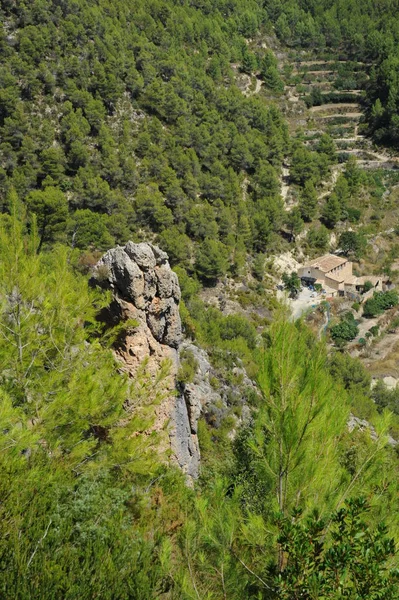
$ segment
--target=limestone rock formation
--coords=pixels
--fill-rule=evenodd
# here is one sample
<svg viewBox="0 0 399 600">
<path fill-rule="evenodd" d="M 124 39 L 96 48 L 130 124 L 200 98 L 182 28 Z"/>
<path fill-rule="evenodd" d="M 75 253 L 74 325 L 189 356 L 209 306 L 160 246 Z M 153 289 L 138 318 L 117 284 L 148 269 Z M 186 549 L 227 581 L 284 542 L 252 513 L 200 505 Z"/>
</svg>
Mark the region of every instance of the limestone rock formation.
<svg viewBox="0 0 399 600">
<path fill-rule="evenodd" d="M 179 312 L 180 290 L 177 276 L 170 268 L 167 254 L 152 244 L 128 242 L 123 248 L 119 246 L 110 250 L 103 256 L 94 269 L 91 283 L 112 290 L 113 298 L 109 307 L 98 317 L 111 325 L 116 325 L 121 322 L 130 320 L 136 324 L 129 328 L 115 346 L 115 353 L 130 377 L 134 377 L 145 359 L 148 374 L 155 381 L 162 363 L 167 360 L 170 365 L 164 398 L 160 404 L 154 407 L 155 416 L 154 429 L 159 431 L 168 429 L 170 448 L 164 449 L 167 454 L 169 449 L 171 457 L 190 478 L 198 477 L 200 459 L 197 432 L 197 423 L 201 410 L 200 405 L 190 400 L 186 404 L 186 394 L 177 392 L 176 379 L 179 366 L 179 357 L 178 350 L 182 342 L 182 332 Z"/>
<path fill-rule="evenodd" d="M 210 377 L 212 373 L 212 368 L 206 351 L 185 340 L 181 346 L 180 351 L 188 351 L 192 354 L 197 366 L 193 382 L 184 384 L 183 393 L 188 412 L 191 434 L 197 434 L 198 420 L 200 415 L 205 412 L 208 406 L 212 405 L 219 404 L 221 400 L 220 394 L 216 393 L 210 382 Z"/>
<path fill-rule="evenodd" d="M 115 298 L 124 301 L 132 306 L 132 311 L 139 320 L 145 322 L 155 340 L 159 343 L 177 349 L 181 341 L 181 325 L 179 313 L 180 290 L 177 276 L 170 268 L 166 254 L 154 246 L 146 243 L 135 244 L 129 241 L 124 248 L 118 247 L 111 249 L 104 255 L 96 266 L 93 277 L 96 281 L 113 289 Z"/>
<path fill-rule="evenodd" d="M 370 437 L 374 442 L 378 441 L 379 437 L 377 432 L 373 426 L 365 419 L 361 419 L 355 416 L 351 413 L 347 424 L 350 433 L 357 429 L 361 431 L 369 431 Z M 397 446 L 399 442 L 389 435 L 387 437 L 387 442 L 390 446 L 395 447 Z"/>
</svg>

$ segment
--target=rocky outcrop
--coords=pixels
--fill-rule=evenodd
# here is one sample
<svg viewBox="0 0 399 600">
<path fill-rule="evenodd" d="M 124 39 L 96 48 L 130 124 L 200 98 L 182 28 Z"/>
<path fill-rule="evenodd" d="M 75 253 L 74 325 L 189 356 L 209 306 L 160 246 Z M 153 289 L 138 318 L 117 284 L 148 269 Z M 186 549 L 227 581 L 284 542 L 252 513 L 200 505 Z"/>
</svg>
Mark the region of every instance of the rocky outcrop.
<svg viewBox="0 0 399 600">
<path fill-rule="evenodd" d="M 357 430 L 362 431 L 368 431 L 371 439 L 375 442 L 379 440 L 379 436 L 374 427 L 365 419 L 361 419 L 355 416 L 351 413 L 347 424 L 350 433 Z M 398 445 L 398 441 L 388 434 L 386 438 L 388 445 L 395 447 Z"/>
<path fill-rule="evenodd" d="M 151 430 L 160 432 L 159 452 L 179 466 L 190 481 L 198 477 L 200 464 L 200 453 L 198 441 L 198 421 L 202 413 L 210 425 L 219 428 L 227 416 L 232 415 L 238 425 L 249 418 L 250 412 L 247 402 L 247 392 L 256 393 L 256 388 L 248 378 L 241 364 L 233 361 L 225 374 L 215 371 L 211 366 L 207 353 L 183 338 L 179 312 L 180 292 L 178 278 L 169 266 L 167 254 L 152 244 L 128 242 L 123 248 L 119 246 L 108 251 L 94 267 L 91 284 L 113 291 L 110 305 L 99 314 L 98 319 L 111 328 L 125 323 L 114 345 L 114 352 L 121 364 L 121 369 L 134 379 L 144 364 L 147 374 L 158 387 L 161 401 L 153 404 L 154 420 Z M 179 371 L 186 352 L 191 356 L 196 369 L 189 382 L 181 383 Z M 166 360 L 168 364 L 168 376 L 160 384 L 159 373 Z M 212 385 L 213 379 L 218 381 L 218 391 Z"/>
<path fill-rule="evenodd" d="M 166 359 L 169 364 L 169 374 L 162 393 L 163 400 L 154 407 L 154 422 L 153 429 L 160 431 L 168 430 L 169 448 L 161 448 L 191 479 L 198 476 L 200 459 L 197 432 L 197 424 L 201 409 L 198 403 L 188 399 L 183 391 L 179 394 L 176 385 L 179 362 L 179 351 L 182 341 L 182 332 L 179 312 L 180 290 L 177 276 L 170 268 L 167 254 L 152 244 L 128 242 L 124 247 L 117 247 L 110 250 L 103 256 L 94 269 L 91 283 L 113 291 L 111 304 L 98 317 L 110 326 L 125 322 L 133 324 L 126 329 L 115 345 L 115 352 L 124 369 L 131 378 L 135 376 L 140 366 L 146 361 L 147 374 L 156 381 L 162 364 Z"/>
<path fill-rule="evenodd" d="M 259 398 L 259 392 L 254 382 L 250 380 L 238 357 L 233 358 L 236 364 L 230 365 L 228 369 L 216 370 L 211 364 L 206 351 L 186 340 L 182 344 L 180 348 L 180 355 L 190 353 L 196 365 L 195 375 L 192 382 L 185 384 L 182 391 L 187 409 L 192 435 L 197 433 L 199 415 L 203 415 L 208 424 L 216 429 L 220 427 L 227 416 L 235 420 L 235 426 L 229 431 L 229 438 L 234 439 L 237 428 L 242 424 L 249 421 L 251 413 L 248 403 L 248 395 Z"/>
<path fill-rule="evenodd" d="M 96 282 L 113 290 L 115 299 L 124 301 L 130 304 L 133 312 L 140 322 L 146 324 L 155 340 L 161 344 L 177 349 L 181 341 L 181 323 L 179 313 L 180 290 L 177 276 L 170 268 L 167 255 L 158 248 L 146 243 L 135 244 L 129 241 L 125 247 L 117 247 L 108 251 L 101 259 L 96 266 L 93 277 Z"/>
<path fill-rule="evenodd" d="M 221 396 L 213 388 L 210 380 L 213 371 L 210 363 L 208 355 L 204 350 L 185 340 L 181 347 L 181 352 L 190 352 L 193 357 L 196 364 L 196 370 L 193 381 L 184 385 L 182 393 L 184 397 L 188 413 L 190 427 L 192 434 L 197 434 L 199 416 L 206 411 L 209 406 L 218 405 L 221 401 Z"/>
</svg>

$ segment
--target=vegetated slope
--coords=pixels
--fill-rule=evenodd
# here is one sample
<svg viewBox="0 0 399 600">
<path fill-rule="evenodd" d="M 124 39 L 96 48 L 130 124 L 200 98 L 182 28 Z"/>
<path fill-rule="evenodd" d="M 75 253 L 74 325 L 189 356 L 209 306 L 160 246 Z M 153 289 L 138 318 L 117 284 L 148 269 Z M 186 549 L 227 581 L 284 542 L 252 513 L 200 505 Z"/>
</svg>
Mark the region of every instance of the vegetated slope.
<svg viewBox="0 0 399 600">
<path fill-rule="evenodd" d="M 203 426 L 199 433 L 209 466 L 196 490 L 188 490 L 178 472 L 159 463 L 154 452 L 160 437 L 144 433 L 154 418 L 154 408 L 162 399 L 159 379 L 155 387 L 142 370 L 130 380 L 120 374 L 106 343 L 122 333 L 119 326 L 104 337 L 94 318 L 96 310 L 111 299 L 88 288 L 85 279 L 73 272 L 74 253 L 58 245 L 51 253 L 36 253 L 37 240 L 34 228 L 29 236 L 23 234 L 23 221 L 16 218 L 21 209 L 16 202 L 13 217 L 3 216 L 0 221 L 1 281 L 0 353 L 3 367 L 0 382 L 0 595 L 5 598 L 50 600 L 55 597 L 89 600 L 96 596 L 106 599 L 173 600 L 229 594 L 233 600 L 254 596 L 267 599 L 314 589 L 314 581 L 325 598 L 333 598 L 342 591 L 363 590 L 362 598 L 371 598 L 384 589 L 384 599 L 395 600 L 394 542 L 378 521 L 386 517 L 394 533 L 398 497 L 396 466 L 392 450 L 386 447 L 386 423 L 382 421 L 373 441 L 366 432 L 349 433 L 346 426 L 350 396 L 361 395 L 370 381 L 342 356 L 334 368 L 324 348 L 304 325 L 278 321 L 269 329 L 266 347 L 253 354 L 260 368 L 259 386 L 262 396 L 251 421 L 241 430 L 233 446 L 226 435 L 220 446 Z M 365 493 L 373 509 L 365 519 L 366 503 L 360 499 L 344 504 L 347 498 Z M 316 544 L 319 561 L 311 560 Z M 336 571 L 345 573 L 337 582 Z"/>
<path fill-rule="evenodd" d="M 10 185 L 37 215 L 43 244 L 59 239 L 80 248 L 106 248 L 147 231 L 159 235 L 162 247 L 169 252 L 172 263 L 188 264 L 194 255 L 192 242 L 203 250 L 199 272 L 206 280 L 224 273 L 230 264 L 238 268 L 246 251 L 264 250 L 281 221 L 282 208 L 279 197 L 279 168 L 288 142 L 286 126 L 277 108 L 256 97 L 245 97 L 235 84 L 231 63 L 242 65 L 249 61 L 246 39 L 253 36 L 267 16 L 259 1 L 215 2 L 204 7 L 192 3 L 125 1 L 95 3 L 84 0 L 49 1 L 3 2 L 0 12 L 1 89 L 0 96 L 0 189 L 4 207 Z M 246 196 L 241 189 L 245 179 Z"/>
<path fill-rule="evenodd" d="M 269 16 L 274 22 L 277 35 L 283 42 L 293 46 L 326 51 L 332 59 L 345 58 L 355 59 L 369 65 L 370 71 L 370 79 L 366 87 L 367 119 L 375 140 L 380 142 L 398 144 L 399 138 L 398 127 L 399 99 L 397 74 L 399 57 L 398 52 L 399 31 L 398 26 L 398 4 L 397 0 L 381 3 L 337 0 L 331 3 L 320 0 L 310 2 L 289 0 L 281 3 L 269 3 L 267 7 Z"/>
<path fill-rule="evenodd" d="M 4 209 L 14 214 L 1 216 L 1 279 L 0 478 L 0 595 L 12 598 L 119 599 L 270 598 L 317 594 L 331 599 L 338 595 L 395 598 L 394 543 L 379 522 L 386 518 L 394 533 L 397 498 L 397 466 L 392 448 L 386 448 L 387 418 L 380 419 L 374 440 L 365 431 L 349 434 L 346 423 L 351 400 L 364 395 L 370 381 L 355 372 L 346 356 L 335 371 L 323 344 L 318 345 L 304 325 L 277 321 L 261 340 L 243 318 L 222 318 L 217 310 L 183 317 L 215 346 L 220 343 L 219 359 L 235 378 L 231 356 L 239 345 L 260 373 L 261 400 L 254 398 L 253 418 L 232 443 L 231 428 L 222 424 L 216 433 L 200 422 L 199 439 L 207 463 L 196 491 L 187 491 L 179 474 L 158 464 L 151 451 L 158 438 L 143 435 L 158 397 L 144 375 L 129 383 L 115 374 L 115 363 L 94 321 L 94 312 L 103 302 L 73 270 L 76 253 L 53 243 L 64 240 L 76 248 L 107 246 L 126 237 L 157 234 L 176 263 L 189 264 L 192 240 L 201 248 L 196 257 L 196 271 L 206 282 L 224 272 L 230 262 L 237 269 L 246 250 L 265 250 L 281 218 L 276 169 L 286 148 L 286 131 L 278 111 L 256 98 L 245 98 L 230 81 L 229 61 L 239 61 L 250 72 L 257 67 L 244 39 L 254 33 L 265 16 L 257 4 L 192 5 L 70 2 L 58 3 L 2 4 L 4 71 L 5 85 L 1 88 Z M 326 151 L 310 152 L 297 143 L 293 175 L 300 186 L 329 168 Z M 357 499 L 338 512 L 348 497 L 366 494 L 373 508 L 365 521 L 358 516 L 366 504 Z M 31 214 L 28 228 L 12 188 L 16 189 Z M 126 422 L 127 398 L 135 408 Z"/>
</svg>

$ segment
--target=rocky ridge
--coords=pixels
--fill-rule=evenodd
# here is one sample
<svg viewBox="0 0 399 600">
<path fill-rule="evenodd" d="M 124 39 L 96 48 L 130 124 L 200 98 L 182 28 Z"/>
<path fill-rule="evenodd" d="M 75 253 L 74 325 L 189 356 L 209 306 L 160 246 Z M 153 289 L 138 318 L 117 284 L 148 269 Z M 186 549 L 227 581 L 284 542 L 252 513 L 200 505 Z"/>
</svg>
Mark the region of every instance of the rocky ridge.
<svg viewBox="0 0 399 600">
<path fill-rule="evenodd" d="M 177 388 L 177 377 L 180 363 L 179 352 L 183 346 L 181 322 L 179 313 L 180 289 L 177 276 L 170 268 L 167 254 L 152 244 L 128 242 L 123 248 L 119 246 L 108 251 L 94 268 L 91 283 L 112 291 L 112 300 L 109 306 L 99 315 L 99 319 L 112 327 L 126 321 L 132 324 L 117 341 L 114 347 L 115 354 L 130 377 L 134 378 L 140 366 L 146 363 L 146 371 L 156 385 L 162 385 L 156 382 L 162 363 L 168 362 L 168 375 L 162 391 L 162 401 L 154 407 L 154 431 L 168 431 L 169 448 L 162 448 L 190 479 L 196 479 L 199 473 L 200 455 L 197 432 L 199 417 L 206 403 L 215 395 L 209 383 L 210 366 L 205 353 L 194 346 L 197 357 L 201 357 L 197 362 L 199 374 L 194 382 Z"/>
</svg>

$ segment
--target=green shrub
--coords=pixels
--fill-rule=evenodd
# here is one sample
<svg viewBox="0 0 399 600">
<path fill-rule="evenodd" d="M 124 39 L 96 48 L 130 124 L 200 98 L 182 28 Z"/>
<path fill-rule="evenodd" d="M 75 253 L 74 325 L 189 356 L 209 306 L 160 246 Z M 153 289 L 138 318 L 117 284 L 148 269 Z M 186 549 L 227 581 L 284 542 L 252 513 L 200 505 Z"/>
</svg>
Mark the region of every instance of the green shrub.
<svg viewBox="0 0 399 600">
<path fill-rule="evenodd" d="M 192 351 L 185 348 L 180 354 L 180 367 L 178 371 L 177 377 L 177 381 L 182 384 L 193 383 L 195 376 L 198 366 L 198 361 L 196 360 Z"/>
<path fill-rule="evenodd" d="M 363 291 L 364 289 L 364 293 L 368 292 L 369 291 L 374 287 L 373 283 L 371 281 L 367 280 L 364 284 Z"/>
<path fill-rule="evenodd" d="M 357 324 L 352 313 L 348 313 L 342 317 L 340 323 L 337 324 L 331 327 L 330 332 L 331 336 L 334 341 L 338 342 L 338 345 L 342 341 L 346 342 L 354 339 L 358 334 L 359 329 Z"/>
<path fill-rule="evenodd" d="M 383 292 L 375 292 L 372 298 L 370 298 L 365 302 L 363 310 L 363 315 L 368 318 L 371 318 L 379 315 L 390 308 L 397 305 L 399 300 L 397 292 L 393 290 Z"/>
</svg>

